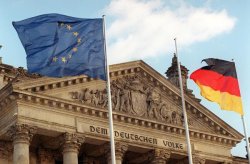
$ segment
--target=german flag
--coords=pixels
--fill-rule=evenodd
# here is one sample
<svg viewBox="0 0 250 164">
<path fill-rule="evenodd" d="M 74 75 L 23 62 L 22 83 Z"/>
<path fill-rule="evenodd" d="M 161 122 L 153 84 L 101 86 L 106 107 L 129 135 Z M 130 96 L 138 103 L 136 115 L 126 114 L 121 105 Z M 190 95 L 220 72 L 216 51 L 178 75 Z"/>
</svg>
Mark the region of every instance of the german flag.
<svg viewBox="0 0 250 164">
<path fill-rule="evenodd" d="M 193 72 L 190 76 L 190 77 L 199 87 L 201 91 L 201 95 L 210 101 L 216 102 L 220 105 L 221 109 L 227 110 L 234 111 L 243 115 L 242 103 L 241 98 L 239 86 L 237 76 L 234 62 L 231 62 L 223 60 L 211 58 L 201 60 L 207 62 L 207 66 L 205 66 Z"/>
</svg>

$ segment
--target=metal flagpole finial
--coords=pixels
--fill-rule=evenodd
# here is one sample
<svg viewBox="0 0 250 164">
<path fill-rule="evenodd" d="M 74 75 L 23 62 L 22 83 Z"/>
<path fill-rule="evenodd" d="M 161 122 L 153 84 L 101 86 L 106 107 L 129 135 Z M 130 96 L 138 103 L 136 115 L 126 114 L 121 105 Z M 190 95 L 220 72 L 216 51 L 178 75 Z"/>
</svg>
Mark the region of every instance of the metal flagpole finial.
<svg viewBox="0 0 250 164">
<path fill-rule="evenodd" d="M 0 45 L 0 49 L 4 46 Z"/>
</svg>

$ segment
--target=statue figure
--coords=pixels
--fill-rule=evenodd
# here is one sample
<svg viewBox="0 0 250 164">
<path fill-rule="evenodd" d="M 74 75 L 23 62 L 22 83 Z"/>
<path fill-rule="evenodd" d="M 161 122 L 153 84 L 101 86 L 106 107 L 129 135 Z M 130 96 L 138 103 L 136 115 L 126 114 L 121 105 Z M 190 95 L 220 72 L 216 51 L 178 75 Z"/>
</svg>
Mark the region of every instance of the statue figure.
<svg viewBox="0 0 250 164">
<path fill-rule="evenodd" d="M 168 109 L 166 104 L 165 103 L 161 103 L 160 108 L 160 115 L 162 119 L 163 120 L 167 122 L 168 123 L 172 122 L 171 121 L 171 117 L 169 113 L 169 109 Z"/>
<path fill-rule="evenodd" d="M 122 87 L 120 85 L 118 80 L 114 81 L 112 83 L 112 102 L 113 108 L 117 111 L 121 110 L 120 109 L 120 101 L 121 91 Z"/>
<path fill-rule="evenodd" d="M 177 122 L 177 112 L 175 111 L 173 111 L 171 115 L 171 123 L 173 124 L 177 124 L 178 120 Z"/>
<path fill-rule="evenodd" d="M 148 115 L 151 119 L 152 118 L 160 119 L 160 110 L 161 104 L 160 106 L 161 101 L 161 97 L 159 93 L 157 93 L 154 89 L 150 89 L 152 90 L 148 93 L 147 101 L 148 105 L 147 109 L 148 111 Z"/>
<path fill-rule="evenodd" d="M 91 93 L 91 104 L 94 104 L 92 105 L 97 106 L 98 104 L 98 100 L 99 102 L 97 95 L 98 97 L 98 90 L 94 91 L 93 89 L 90 93 Z"/>
<path fill-rule="evenodd" d="M 181 114 L 177 111 L 173 111 L 171 115 L 171 123 L 178 125 L 180 125 L 184 122 L 183 121 L 182 118 L 183 120 L 182 114 Z"/>
<path fill-rule="evenodd" d="M 87 88 L 84 90 L 84 92 L 82 100 L 84 100 L 85 103 L 90 104 L 91 104 L 92 95 L 90 90 Z"/>
<path fill-rule="evenodd" d="M 131 107 L 130 104 L 131 106 L 130 99 L 131 101 L 131 96 L 129 88 L 127 83 L 125 83 L 124 86 L 125 87 L 121 90 L 120 95 L 120 111 L 129 112 L 130 112 Z"/>
<path fill-rule="evenodd" d="M 77 99 L 81 102 L 83 103 L 84 99 L 85 90 L 82 89 L 81 91 L 77 93 Z"/>
<path fill-rule="evenodd" d="M 98 105 L 99 105 L 104 108 L 105 107 L 107 106 L 108 102 L 108 98 L 107 93 L 105 88 L 103 91 L 99 91 L 99 92 L 98 96 L 99 94 L 98 99 Z"/>
<path fill-rule="evenodd" d="M 103 108 L 108 106 L 108 95 L 106 89 L 103 91 L 103 101 L 102 106 Z"/>
</svg>

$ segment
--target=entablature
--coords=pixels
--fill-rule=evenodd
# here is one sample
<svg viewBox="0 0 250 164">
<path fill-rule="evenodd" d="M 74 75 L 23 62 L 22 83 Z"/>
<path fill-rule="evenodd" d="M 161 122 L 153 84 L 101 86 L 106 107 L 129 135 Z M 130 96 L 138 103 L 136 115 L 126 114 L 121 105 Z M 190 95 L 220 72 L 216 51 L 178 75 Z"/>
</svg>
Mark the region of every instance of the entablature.
<svg viewBox="0 0 250 164">
<path fill-rule="evenodd" d="M 133 110 L 130 114 L 126 111 L 128 109 L 114 109 L 114 120 L 118 122 L 123 122 L 131 124 L 159 130 L 175 134 L 184 135 L 185 131 L 183 127 L 183 122 L 179 121 L 178 123 L 173 120 L 174 112 L 177 112 L 177 116 L 181 118 L 181 98 L 179 89 L 168 81 L 168 80 L 145 63 L 141 61 L 134 61 L 136 62 L 131 62 L 120 64 L 110 66 L 110 70 L 111 84 L 120 84 L 123 92 L 127 82 L 130 82 L 127 87 L 136 90 L 136 93 L 132 93 L 135 98 Z M 97 117 L 107 119 L 108 111 L 106 110 L 107 106 L 102 104 L 101 106 L 92 103 L 84 103 L 85 101 L 79 101 L 79 90 L 72 90 L 71 98 L 66 99 L 59 97 L 53 96 L 54 93 L 60 91 L 61 93 L 64 89 L 68 90 L 82 86 L 78 89 L 89 89 L 83 86 L 88 83 L 88 87 L 92 82 L 95 86 L 96 81 L 101 81 L 102 88 L 98 91 L 105 91 L 105 82 L 84 76 L 74 76 L 76 77 L 54 78 L 41 77 L 37 78 L 28 78 L 28 80 L 21 80 L 11 84 L 15 91 L 10 91 L 10 95 L 6 101 L 2 101 L 3 105 L 9 101 L 21 101 L 50 107 L 75 113 L 80 113 Z M 187 94 L 185 96 L 187 113 L 190 119 L 189 121 L 190 127 L 190 135 L 192 138 L 199 139 L 206 141 L 212 141 L 235 146 L 236 143 L 240 142 L 242 136 L 223 121 L 212 113 L 199 103 L 197 99 Z M 162 110 L 161 117 L 151 112 L 152 118 L 145 111 L 150 106 L 161 106 L 167 108 L 166 111 L 163 107 Z M 140 98 L 144 99 L 147 103 L 139 101 L 144 108 L 144 109 L 140 111 L 140 106 L 135 105 L 138 99 Z M 197 124 L 206 124 L 206 129 L 199 129 L 202 127 Z M 198 121 L 192 128 L 192 120 Z M 151 94 L 151 99 L 149 100 L 146 94 Z M 136 87 L 138 81 L 141 86 Z M 147 93 L 146 93 L 151 87 L 152 91 Z M 167 110 L 170 110 L 170 115 L 168 115 Z M 174 108 L 169 107 L 168 105 L 172 105 Z M 167 118 L 171 116 L 171 120 Z M 89 91 L 94 91 L 94 89 Z"/>
<path fill-rule="evenodd" d="M 25 91 L 19 91 L 15 89 L 15 96 L 17 101 L 22 101 L 27 103 L 25 104 L 35 104 L 50 107 L 57 108 L 57 109 L 74 113 L 78 116 L 80 114 L 96 117 L 96 121 L 99 118 L 108 120 L 108 110 L 104 109 L 101 109 L 97 107 L 89 106 L 65 100 L 32 93 Z M 134 116 L 124 114 L 124 113 L 117 112 L 113 111 L 113 118 L 115 123 L 125 123 L 129 125 L 134 125 L 145 128 L 157 130 L 162 132 L 166 132 L 170 134 L 177 135 L 184 137 L 185 133 L 184 127 L 165 123 Z M 234 146 L 241 141 L 233 136 L 228 136 L 208 133 L 206 132 L 198 131 L 190 129 L 190 133 L 191 139 L 202 140 L 208 142 L 212 142 L 224 145 L 229 145 Z"/>
</svg>

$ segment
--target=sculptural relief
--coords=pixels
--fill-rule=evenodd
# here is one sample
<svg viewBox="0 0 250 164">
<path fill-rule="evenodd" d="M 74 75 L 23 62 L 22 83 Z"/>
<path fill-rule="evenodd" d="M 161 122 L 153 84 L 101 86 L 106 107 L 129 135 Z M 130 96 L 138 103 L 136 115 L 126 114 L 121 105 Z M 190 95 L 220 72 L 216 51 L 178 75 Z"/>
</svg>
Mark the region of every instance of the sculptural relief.
<svg viewBox="0 0 250 164">
<path fill-rule="evenodd" d="M 130 89 L 131 95 L 131 99 L 132 113 L 138 116 L 145 116 L 147 112 L 148 111 L 144 109 L 147 109 L 147 101 L 146 103 L 147 98 L 147 94 L 145 93 L 145 89 L 141 84 L 138 78 L 137 76 L 136 78 L 132 79 L 130 83 L 129 85 L 128 83 L 128 88 Z"/>
<path fill-rule="evenodd" d="M 162 118 L 163 121 L 164 119 L 167 123 L 171 123 L 171 111 L 168 109 L 170 109 L 170 105 L 164 104 L 162 104 L 160 110 L 160 114 Z"/>
<path fill-rule="evenodd" d="M 113 82 L 112 80 L 111 85 L 112 90 L 111 88 L 111 93 L 112 107 L 115 109 L 113 110 L 119 111 L 120 105 L 120 96 L 122 87 L 120 86 L 118 80 L 114 81 Z"/>
<path fill-rule="evenodd" d="M 146 84 L 142 82 L 138 76 L 127 76 L 122 78 L 111 81 L 111 93 L 112 107 L 114 111 L 122 112 L 133 115 L 152 119 L 156 119 L 170 124 L 181 125 L 183 124 L 183 117 L 182 113 L 178 109 L 174 107 L 175 105 L 163 99 L 160 93 L 159 89 Z M 106 89 L 94 89 L 86 88 L 79 91 L 70 92 L 71 98 L 84 104 L 92 105 L 96 107 L 107 108 L 108 104 L 108 98 Z"/>
<path fill-rule="evenodd" d="M 106 89 L 102 90 L 91 90 L 87 88 L 80 91 L 81 92 L 73 91 L 75 92 L 70 92 L 71 98 L 76 100 L 82 103 L 95 106 L 103 107 L 103 108 L 107 106 L 108 102 L 107 96 Z"/>
<path fill-rule="evenodd" d="M 124 84 L 123 90 L 122 88 L 119 97 L 120 95 L 120 104 L 116 104 L 119 106 L 119 111 L 124 111 L 122 112 L 130 113 L 131 109 L 131 93 L 127 84 Z"/>
<path fill-rule="evenodd" d="M 160 111 L 161 105 L 162 101 L 161 103 L 161 98 L 160 94 L 155 91 L 155 89 L 150 89 L 148 92 L 147 96 L 147 100 L 148 108 L 147 106 L 148 114 L 149 118 L 154 118 L 154 117 L 158 119 L 160 119 Z"/>
</svg>

